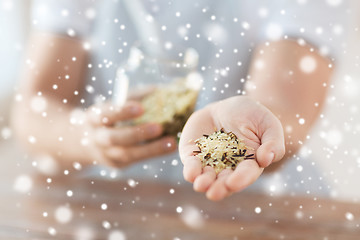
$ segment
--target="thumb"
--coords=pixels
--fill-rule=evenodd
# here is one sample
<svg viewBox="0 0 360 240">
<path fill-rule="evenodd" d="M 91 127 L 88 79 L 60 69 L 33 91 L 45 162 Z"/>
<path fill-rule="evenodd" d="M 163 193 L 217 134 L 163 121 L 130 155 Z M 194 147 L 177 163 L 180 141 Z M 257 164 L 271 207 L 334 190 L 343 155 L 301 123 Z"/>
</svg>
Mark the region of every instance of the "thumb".
<svg viewBox="0 0 360 240">
<path fill-rule="evenodd" d="M 120 107 L 114 105 L 110 103 L 105 104 L 101 105 L 96 105 L 91 107 L 88 112 L 88 118 L 93 125 L 98 126 L 113 126 L 116 122 L 121 121 L 133 119 L 140 116 L 144 111 L 141 104 L 135 101 L 128 101 L 124 106 Z"/>
<path fill-rule="evenodd" d="M 259 165 L 263 168 L 267 167 L 273 162 L 281 160 L 285 154 L 285 149 L 283 129 L 281 124 L 279 120 L 274 116 L 270 124 L 265 130 L 261 137 L 261 143 L 260 147 L 256 150 L 256 157 Z"/>
</svg>

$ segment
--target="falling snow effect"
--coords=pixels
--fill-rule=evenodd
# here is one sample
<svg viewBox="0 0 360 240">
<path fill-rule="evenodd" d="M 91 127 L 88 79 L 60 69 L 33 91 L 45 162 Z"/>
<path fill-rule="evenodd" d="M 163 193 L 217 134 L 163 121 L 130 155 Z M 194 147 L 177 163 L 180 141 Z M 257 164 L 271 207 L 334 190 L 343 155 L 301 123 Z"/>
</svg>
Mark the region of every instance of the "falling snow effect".
<svg viewBox="0 0 360 240">
<path fill-rule="evenodd" d="M 73 195 L 73 191 L 69 190 L 66 192 L 66 194 L 68 197 L 72 197 Z"/>
<path fill-rule="evenodd" d="M 256 207 L 254 211 L 255 211 L 256 214 L 260 214 L 262 210 L 260 207 Z"/>
<path fill-rule="evenodd" d="M 58 233 L 57 232 L 55 228 L 51 227 L 49 227 L 48 230 L 49 235 L 54 236 Z"/>
<path fill-rule="evenodd" d="M 25 175 L 21 175 L 16 178 L 13 186 L 14 190 L 21 193 L 26 193 L 30 191 L 33 185 L 33 181 L 32 180 L 29 176 Z"/>
<path fill-rule="evenodd" d="M 317 66 L 316 60 L 312 57 L 310 56 L 306 56 L 302 58 L 301 57 L 299 66 L 301 70 L 302 71 L 307 74 L 314 72 Z"/>
<path fill-rule="evenodd" d="M 1 131 L 1 135 L 4 140 L 5 140 L 9 139 L 12 135 L 12 131 L 11 128 L 7 127 L 4 127 Z"/>
<path fill-rule="evenodd" d="M 71 72 L 71 67 L 84 62 L 81 55 L 74 52 L 64 59 L 58 55 L 54 61 L 65 70 L 59 74 L 54 67 L 49 67 L 57 76 L 47 79 L 50 85 L 28 96 L 22 92 L 20 83 L 15 83 L 15 74 L 3 75 L 11 71 L 21 74 L 21 69 L 7 64 L 14 62 L 12 55 L 24 57 L 16 62 L 35 74 L 37 80 L 41 77 L 38 58 L 24 55 L 27 48 L 24 40 L 20 41 L 24 27 L 17 27 L 21 22 L 10 16 L 22 14 L 28 16 L 16 0 L 3 0 L 0 4 L 0 35 L 5 37 L 0 41 L 7 49 L 1 48 L 0 61 L 1 65 L 0 80 L 0 157 L 3 164 L 1 175 L 4 180 L 4 210 L 13 208 L 25 215 L 28 201 L 34 223 L 40 217 L 44 223 L 41 231 L 49 237 L 64 238 L 64 229 L 71 226 L 68 234 L 75 240 L 100 239 L 117 240 L 136 239 L 128 229 L 132 222 L 150 224 L 136 231 L 147 239 L 161 239 L 162 229 L 147 229 L 155 223 L 169 220 L 169 215 L 187 229 L 201 231 L 214 221 L 224 218 L 236 224 L 239 232 L 247 230 L 247 216 L 260 222 L 269 217 L 272 222 L 266 225 L 286 224 L 272 212 L 280 205 L 291 215 L 291 221 L 309 225 L 320 219 L 316 212 L 325 209 L 330 218 L 335 211 L 346 228 L 358 232 L 360 223 L 358 207 L 344 208 L 334 205 L 325 207 L 319 203 L 322 198 L 359 203 L 360 151 L 358 141 L 360 130 L 360 73 L 359 24 L 345 19 L 358 17 L 359 4 L 348 0 L 325 0 L 321 1 L 297 0 L 278 5 L 263 2 L 235 3 L 229 10 L 225 2 L 189 1 L 185 7 L 180 2 L 147 1 L 144 9 L 136 15 L 147 25 L 145 33 L 138 34 L 137 26 L 119 5 L 121 1 L 110 1 L 101 8 L 90 3 L 80 10 L 67 6 L 51 6 L 43 1 L 36 1 L 29 25 L 47 32 L 56 23 L 64 23 L 56 27 L 57 34 L 70 39 L 81 39 L 81 47 L 91 56 L 84 63 L 84 84 L 63 95 L 66 84 L 76 82 L 76 75 Z M 242 198 L 241 194 L 232 194 L 224 212 L 212 212 L 222 202 L 210 205 L 203 195 L 197 193 L 183 198 L 183 188 L 191 186 L 183 181 L 181 159 L 176 154 L 121 168 L 105 166 L 108 162 L 100 157 L 87 162 L 80 158 L 88 154 L 89 145 L 93 155 L 105 156 L 93 150 L 97 143 L 88 118 L 91 111 L 100 117 L 100 108 L 91 105 L 110 101 L 119 92 L 115 86 L 117 69 L 129 58 L 129 71 L 137 70 L 145 53 L 133 51 L 140 45 L 149 44 L 147 55 L 156 54 L 161 62 L 165 59 L 178 63 L 177 68 L 189 67 L 194 70 L 187 77 L 187 87 L 201 90 L 197 107 L 201 108 L 210 102 L 235 95 L 250 94 L 260 89 L 262 82 L 272 81 L 265 58 L 258 59 L 249 66 L 258 44 L 265 44 L 260 55 L 276 52 L 273 41 L 291 40 L 297 46 L 306 48 L 305 53 L 283 71 L 276 72 L 285 77 L 284 83 L 293 84 L 326 69 L 334 71 L 331 81 L 320 83 L 327 92 L 324 104 L 319 98 L 312 100 L 310 109 L 318 111 L 319 117 L 314 120 L 299 110 L 290 116 L 294 121 L 283 126 L 289 146 L 300 145 L 299 151 L 291 153 L 290 159 L 276 172 L 264 175 L 249 187 L 250 191 L 258 192 L 267 196 L 250 204 L 230 199 Z M 24 107 L 26 115 L 19 123 L 30 131 L 20 134 L 10 117 L 9 100 Z M 151 182 L 168 184 L 162 194 L 154 191 L 151 198 L 146 197 L 144 187 Z M 35 155 L 27 152 L 27 148 L 39 149 L 53 141 L 60 148 Z M 72 153 L 72 147 L 83 150 L 64 167 L 57 160 Z M 303 196 L 311 199 L 312 210 L 302 202 L 293 203 L 291 199 Z M 165 238 L 176 240 L 187 239 L 187 235 L 171 229 L 173 233 Z M 308 128 L 312 129 L 299 140 L 292 137 L 295 132 Z M 99 185 L 104 181 L 117 184 L 110 195 L 106 195 L 107 184 Z M 38 132 L 31 124 L 30 114 L 42 123 Z M 299 89 L 297 94 L 310 98 L 310 89 Z M 284 231 L 277 232 L 276 239 L 289 239 Z M 262 76 L 261 81 L 248 71 L 251 67 Z M 53 107 L 52 99 L 60 94 L 59 106 Z M 121 221 L 122 216 L 108 217 L 117 212 L 124 214 L 127 222 Z M 63 119 L 70 128 L 62 129 L 58 119 Z M 75 183 L 86 179 L 87 189 Z M 170 81 L 166 74 L 160 74 L 162 82 Z M 35 231 L 27 226 L 22 231 L 30 234 Z M 132 98 L 132 87 L 137 84 L 131 82 L 128 95 Z M 194 200 L 200 195 L 204 197 L 200 205 Z M 57 184 L 62 181 L 67 183 L 57 191 Z M 319 239 L 332 239 L 328 235 L 322 233 Z M 269 104 L 279 100 L 269 95 Z M 41 135 L 47 133 L 54 134 L 44 140 Z M 19 137 L 23 138 L 20 146 L 14 144 Z M 106 125 L 110 119 L 105 117 L 100 122 Z M 128 211 L 141 212 L 136 218 Z M 285 199 L 276 205 L 279 196 Z M 43 193 L 43 199 L 38 199 L 39 192 Z M 145 212 L 149 209 L 155 209 L 154 213 Z M 236 235 L 231 239 L 243 239 Z M 17 198 L 8 200 L 12 194 Z M 148 143 L 143 140 L 138 146 Z M 75 129 L 85 129 L 78 133 Z"/>
<path fill-rule="evenodd" d="M 75 240 L 93 240 L 94 238 L 94 230 L 92 228 L 86 227 L 81 227 L 77 229 L 75 233 Z"/>
<path fill-rule="evenodd" d="M 114 231 L 113 231 L 109 234 L 108 239 L 109 240 L 125 240 L 127 239 L 125 234 L 123 232 L 116 230 Z"/>
<path fill-rule="evenodd" d="M 103 228 L 108 230 L 109 229 L 111 228 L 111 223 L 107 221 L 103 221 L 102 224 Z"/>
<path fill-rule="evenodd" d="M 101 206 L 102 211 L 103 210 L 107 210 L 108 207 L 107 204 L 103 203 Z"/>
<path fill-rule="evenodd" d="M 69 207 L 65 206 L 59 206 L 55 211 L 55 218 L 59 223 L 64 224 L 70 222 L 73 216 L 72 210 Z"/>
<path fill-rule="evenodd" d="M 33 97 L 30 103 L 31 107 L 31 108 L 34 112 L 41 113 L 46 110 L 47 104 L 46 99 L 44 97 L 40 96 L 35 96 L 37 97 Z"/>
<path fill-rule="evenodd" d="M 36 166 L 36 167 L 40 173 L 50 176 L 55 175 L 59 170 L 58 162 L 52 157 L 50 156 L 40 156 L 36 158 L 35 158 L 34 162 Z"/>
<path fill-rule="evenodd" d="M 191 228 L 198 229 L 204 226 L 204 219 L 200 212 L 196 207 L 192 206 L 185 206 L 182 210 L 181 212 L 176 211 L 179 213 L 181 213 L 181 219 L 187 226 Z"/>
</svg>

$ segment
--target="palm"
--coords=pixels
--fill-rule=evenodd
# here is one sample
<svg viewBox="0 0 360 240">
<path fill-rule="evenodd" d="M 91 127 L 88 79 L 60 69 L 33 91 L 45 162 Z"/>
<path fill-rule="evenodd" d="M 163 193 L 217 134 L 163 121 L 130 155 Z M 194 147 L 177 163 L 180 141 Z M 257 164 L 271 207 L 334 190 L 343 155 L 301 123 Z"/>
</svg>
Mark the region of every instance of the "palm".
<svg viewBox="0 0 360 240">
<path fill-rule="evenodd" d="M 240 191 L 255 181 L 261 174 L 263 170 L 270 162 L 274 160 L 274 156 L 267 157 L 270 152 L 278 152 L 277 149 L 272 150 L 274 144 L 264 144 L 266 140 L 272 143 L 278 141 L 283 147 L 283 138 L 281 125 L 279 121 L 268 109 L 248 98 L 244 97 L 234 97 L 218 103 L 210 105 L 192 115 L 184 128 L 180 142 L 180 155 L 184 165 L 184 176 L 188 181 L 193 182 L 195 190 L 207 193 L 208 198 L 215 200 L 220 200 L 232 192 Z M 192 152 L 199 149 L 193 142 L 204 134 L 210 134 L 221 128 L 234 133 L 239 138 L 243 140 L 247 146 L 253 148 L 249 153 L 254 153 L 256 157 L 256 161 L 252 160 L 246 160 L 240 163 L 234 171 L 227 169 L 216 175 L 214 169 L 208 167 L 202 168 L 200 161 Z M 281 157 L 282 150 L 277 154 L 277 158 Z"/>
</svg>

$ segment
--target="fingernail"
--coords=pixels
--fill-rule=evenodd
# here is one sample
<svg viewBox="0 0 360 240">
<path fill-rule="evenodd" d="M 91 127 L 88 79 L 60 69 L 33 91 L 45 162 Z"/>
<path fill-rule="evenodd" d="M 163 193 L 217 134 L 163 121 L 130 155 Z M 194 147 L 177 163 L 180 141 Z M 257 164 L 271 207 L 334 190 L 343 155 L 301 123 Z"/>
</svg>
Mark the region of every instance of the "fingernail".
<svg viewBox="0 0 360 240">
<path fill-rule="evenodd" d="M 270 152 L 267 156 L 266 163 L 266 167 L 270 165 L 273 161 L 275 157 L 275 154 L 272 152 Z"/>
</svg>

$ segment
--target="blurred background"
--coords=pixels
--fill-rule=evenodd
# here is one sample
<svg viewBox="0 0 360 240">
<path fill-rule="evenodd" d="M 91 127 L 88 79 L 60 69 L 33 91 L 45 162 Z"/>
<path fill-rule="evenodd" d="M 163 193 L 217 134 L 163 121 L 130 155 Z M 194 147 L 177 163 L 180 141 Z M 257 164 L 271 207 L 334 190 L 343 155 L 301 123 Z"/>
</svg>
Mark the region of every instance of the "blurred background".
<svg viewBox="0 0 360 240">
<path fill-rule="evenodd" d="M 347 37 L 346 46 L 347 51 L 342 54 L 336 74 L 330 87 L 331 90 L 327 98 L 327 104 L 322 115 L 299 154 L 300 158 L 292 165 L 299 171 L 307 171 L 302 167 L 301 159 L 310 157 L 312 165 L 319 164 L 323 170 L 321 176 L 328 181 L 332 197 L 352 201 L 360 198 L 358 187 L 360 180 L 360 146 L 359 142 L 360 126 L 360 57 L 360 32 L 359 27 L 360 19 L 354 19 L 351 34 Z M 26 48 L 26 43 L 31 23 L 29 16 L 29 8 L 31 1 L 13 0 L 0 0 L 0 133 L 1 131 L 0 142 L 3 146 L 12 140 L 12 132 L 9 123 L 9 110 L 10 104 L 13 99 L 20 67 L 25 62 L 24 55 Z M 311 184 L 311 179 L 304 179 L 302 184 Z M 357 1 L 353 1 L 354 8 L 359 7 Z M 4 153 L 0 152 L 1 162 L 4 157 Z M 3 152 L 5 147 L 0 147 Z"/>
<path fill-rule="evenodd" d="M 330 85 L 325 108 L 299 153 L 285 168 L 294 174 L 295 186 L 287 186 L 286 176 L 275 175 L 268 177 L 270 182 L 266 186 L 267 198 L 260 198 L 256 195 L 239 194 L 221 203 L 213 203 L 204 199 L 202 195 L 193 192 L 190 185 L 177 183 L 165 188 L 158 188 L 156 181 L 138 185 L 137 181 L 131 178 L 124 182 L 114 181 L 97 181 L 94 189 L 93 180 L 72 181 L 71 176 L 65 176 L 63 184 L 56 183 L 56 178 L 33 179 L 24 169 L 35 169 L 34 164 L 25 152 L 21 151 L 14 138 L 9 120 L 11 103 L 16 97 L 16 85 L 21 67 L 25 64 L 26 43 L 32 23 L 30 19 L 30 0 L 0 0 L 0 200 L 0 239 L 29 239 L 29 232 L 41 239 L 69 239 L 72 232 L 76 240 L 95 239 L 96 234 L 106 236 L 109 230 L 108 240 L 125 240 L 127 236 L 117 228 L 129 229 L 125 234 L 137 236 L 129 239 L 244 239 L 237 237 L 240 232 L 249 239 L 358 239 L 360 222 L 358 203 L 360 199 L 360 140 L 360 14 L 354 15 L 344 46 L 339 46 L 343 51 L 337 60 L 336 73 Z M 346 202 L 346 206 L 326 200 L 325 203 L 318 201 L 317 194 L 309 190 L 319 188 L 313 181 L 312 165 L 322 170 L 317 174 L 332 199 Z M 302 185 L 300 193 L 306 196 L 310 201 L 296 194 L 276 200 L 275 196 L 298 187 Z M 335 6 L 343 0 L 319 0 Z M 360 1 L 352 0 L 352 10 L 360 9 Z M 341 26 L 332 30 L 341 34 Z M 348 232 L 353 238 L 346 238 L 343 232 Z M 308 0 L 292 0 L 300 4 Z M 203 227 L 201 238 L 197 235 Z M 187 193 L 182 187 L 189 187 Z M 35 185 L 33 192 L 28 191 Z M 114 189 L 119 190 L 115 196 Z M 154 187 L 146 188 L 147 184 Z M 138 237 L 141 233 L 145 238 Z M 204 226 L 204 220 L 209 222 Z"/>
<path fill-rule="evenodd" d="M 2 141 L 10 134 L 8 130 L 8 123 L 10 102 L 13 96 L 14 88 L 18 75 L 18 71 L 23 61 L 23 57 L 27 36 L 30 29 L 30 23 L 29 21 L 30 17 L 29 13 L 30 1 L 23 1 L 1 0 L 0 3 L 0 66 L 0 122 L 2 137 Z"/>
</svg>

